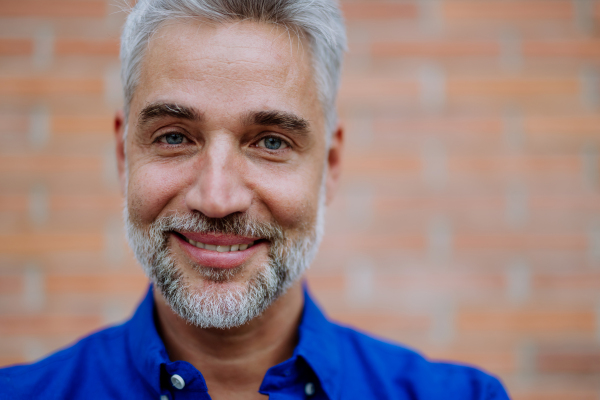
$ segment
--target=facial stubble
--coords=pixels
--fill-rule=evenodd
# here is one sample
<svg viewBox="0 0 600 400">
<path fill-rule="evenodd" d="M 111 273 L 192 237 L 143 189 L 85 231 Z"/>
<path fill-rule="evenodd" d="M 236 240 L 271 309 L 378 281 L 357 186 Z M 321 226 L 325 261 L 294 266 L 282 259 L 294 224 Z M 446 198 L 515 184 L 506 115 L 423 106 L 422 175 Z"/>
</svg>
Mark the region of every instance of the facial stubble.
<svg viewBox="0 0 600 400">
<path fill-rule="evenodd" d="M 126 206 L 124 210 L 127 237 L 137 259 L 149 277 L 159 290 L 173 311 L 189 323 L 197 327 L 226 329 L 243 325 L 260 315 L 295 282 L 299 279 L 314 259 L 323 235 L 325 204 L 325 187 L 321 184 L 317 211 L 313 219 L 291 235 L 276 222 L 260 222 L 238 213 L 218 219 L 209 218 L 198 212 L 187 214 L 173 214 L 159 217 L 145 229 L 138 225 Z M 191 270 L 202 278 L 202 285 L 192 285 L 172 253 L 172 247 L 169 243 L 176 231 L 237 235 L 244 237 L 260 237 L 266 241 L 269 247 L 267 261 L 251 272 L 243 265 L 230 269 L 211 268 L 191 263 Z M 246 283 L 241 287 L 236 279 Z"/>
</svg>

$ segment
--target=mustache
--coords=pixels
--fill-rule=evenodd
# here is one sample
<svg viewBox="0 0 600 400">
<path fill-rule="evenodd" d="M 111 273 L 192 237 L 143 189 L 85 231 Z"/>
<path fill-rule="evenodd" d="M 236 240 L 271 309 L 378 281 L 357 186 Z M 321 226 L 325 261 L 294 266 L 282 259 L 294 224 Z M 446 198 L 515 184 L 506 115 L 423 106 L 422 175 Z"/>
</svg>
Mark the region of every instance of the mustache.
<svg viewBox="0 0 600 400">
<path fill-rule="evenodd" d="M 276 222 L 271 222 L 259 221 L 242 213 L 234 213 L 221 218 L 210 218 L 199 212 L 193 212 L 184 214 L 180 213 L 169 214 L 158 218 L 150 225 L 150 235 L 155 237 L 162 236 L 174 231 L 183 231 L 210 234 L 222 234 L 261 238 L 274 242 L 282 241 L 286 240 L 285 230 Z"/>
</svg>

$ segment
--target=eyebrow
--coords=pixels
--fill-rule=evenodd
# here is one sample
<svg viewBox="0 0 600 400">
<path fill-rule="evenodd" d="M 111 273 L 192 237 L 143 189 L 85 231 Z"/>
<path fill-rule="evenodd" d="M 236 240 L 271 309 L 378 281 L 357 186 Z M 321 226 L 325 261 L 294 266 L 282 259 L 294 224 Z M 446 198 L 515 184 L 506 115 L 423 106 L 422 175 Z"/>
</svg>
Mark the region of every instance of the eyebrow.
<svg viewBox="0 0 600 400">
<path fill-rule="evenodd" d="M 170 117 L 194 121 L 202 121 L 203 117 L 202 113 L 196 109 L 186 106 L 173 103 L 153 103 L 146 106 L 140 113 L 138 119 L 138 125 L 143 126 L 156 119 L 164 117 Z"/>
<path fill-rule="evenodd" d="M 274 110 L 269 110 L 265 111 L 261 111 L 249 112 L 244 119 L 244 122 L 249 125 L 272 126 L 277 127 L 288 132 L 302 135 L 306 135 L 310 129 L 310 125 L 308 120 L 289 112 Z"/>
<path fill-rule="evenodd" d="M 242 120 L 244 124 L 248 125 L 271 126 L 277 127 L 288 132 L 306 136 L 310 129 L 310 123 L 304 118 L 290 112 L 275 110 L 267 110 L 265 111 L 254 111 L 248 112 Z M 204 117 L 202 112 L 194 108 L 174 103 L 166 103 L 161 102 L 150 104 L 143 108 L 138 117 L 138 126 L 142 127 L 152 121 L 159 118 L 166 117 L 170 117 L 198 122 L 203 121 Z"/>
</svg>

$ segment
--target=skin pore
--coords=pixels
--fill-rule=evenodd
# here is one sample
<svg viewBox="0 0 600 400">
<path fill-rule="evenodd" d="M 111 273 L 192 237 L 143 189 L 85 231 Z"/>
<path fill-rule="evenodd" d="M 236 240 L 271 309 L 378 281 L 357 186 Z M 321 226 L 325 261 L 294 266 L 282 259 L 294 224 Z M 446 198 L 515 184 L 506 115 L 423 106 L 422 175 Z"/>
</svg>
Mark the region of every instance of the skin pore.
<svg viewBox="0 0 600 400">
<path fill-rule="evenodd" d="M 246 214 L 259 221 L 278 223 L 291 238 L 300 237 L 314 225 L 319 203 L 319 191 L 325 178 L 326 202 L 330 201 L 339 180 L 342 129 L 338 127 L 327 149 L 323 113 L 312 74 L 310 47 L 306 41 L 281 27 L 249 21 L 215 24 L 204 21 L 177 21 L 164 24 L 152 38 L 142 63 L 140 80 L 130 106 L 126 139 L 124 116 L 119 113 L 116 118 L 117 156 L 120 178 L 132 220 L 141 227 L 147 227 L 159 217 L 170 214 L 199 212 L 210 218 L 221 218 L 235 213 Z M 257 391 L 267 370 L 290 357 L 297 342 L 296 333 L 303 305 L 302 285 L 297 282 L 261 315 L 243 326 L 227 329 L 202 329 L 188 323 L 171 310 L 159 290 L 155 289 L 158 328 L 171 360 L 186 360 L 203 373 L 212 399 L 265 399 Z M 224 282 L 209 281 L 196 272 L 193 266 L 201 261 L 228 267 L 238 262 L 231 253 L 218 253 L 202 258 L 176 234 L 172 234 L 168 243 L 177 266 L 192 290 L 241 290 L 257 270 L 264 267 L 268 256 L 269 242 L 257 238 L 254 246 L 239 255 L 240 272 Z M 237 238 L 216 236 L 214 240 L 235 242 Z"/>
</svg>

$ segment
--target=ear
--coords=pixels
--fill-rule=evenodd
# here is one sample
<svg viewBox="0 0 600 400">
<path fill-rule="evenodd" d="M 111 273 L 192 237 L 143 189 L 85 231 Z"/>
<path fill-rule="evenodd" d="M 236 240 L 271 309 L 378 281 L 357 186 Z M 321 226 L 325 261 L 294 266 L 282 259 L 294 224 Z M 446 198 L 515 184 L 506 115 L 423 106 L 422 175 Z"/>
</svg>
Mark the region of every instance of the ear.
<svg viewBox="0 0 600 400">
<path fill-rule="evenodd" d="M 126 167 L 125 144 L 125 139 L 124 135 L 125 131 L 125 122 L 124 115 L 122 110 L 117 110 L 115 117 L 114 125 L 116 144 L 116 155 L 118 174 L 121 192 L 124 196 L 126 189 Z"/>
<path fill-rule="evenodd" d="M 332 136 L 327 158 L 328 167 L 326 179 L 326 205 L 330 204 L 337 190 L 341 173 L 341 163 L 344 135 L 344 130 L 342 125 L 340 122 Z"/>
</svg>

